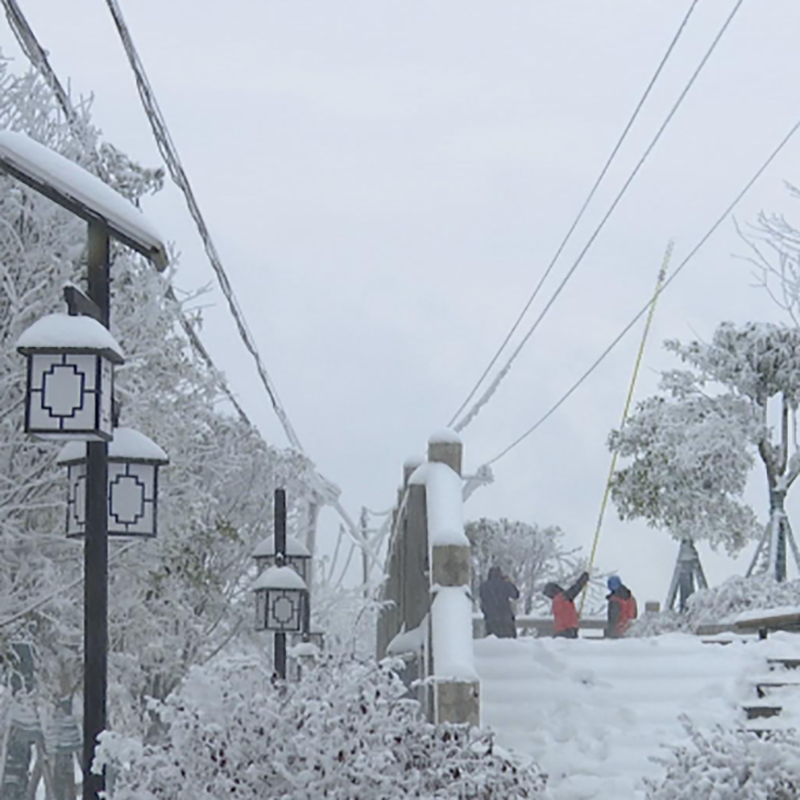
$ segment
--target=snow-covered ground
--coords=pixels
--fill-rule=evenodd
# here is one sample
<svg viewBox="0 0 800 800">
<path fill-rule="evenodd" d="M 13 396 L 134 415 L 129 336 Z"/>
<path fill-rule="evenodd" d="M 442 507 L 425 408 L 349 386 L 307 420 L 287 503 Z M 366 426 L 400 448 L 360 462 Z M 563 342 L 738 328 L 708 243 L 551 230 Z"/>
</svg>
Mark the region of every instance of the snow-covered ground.
<svg viewBox="0 0 800 800">
<path fill-rule="evenodd" d="M 476 666 L 482 682 L 482 722 L 496 730 L 499 745 L 533 756 L 549 775 L 554 800 L 587 800 L 591 798 L 619 798 L 625 800 L 644 797 L 642 776 L 659 777 L 664 769 L 650 758 L 664 753 L 662 746 L 688 739 L 678 718 L 685 713 L 700 726 L 746 727 L 743 705 L 770 704 L 770 700 L 758 701 L 755 682 L 781 679 L 768 671 L 767 658 L 800 658 L 800 635 L 777 633 L 764 642 L 740 637 L 730 645 L 704 644 L 700 638 L 680 633 L 650 638 L 617 640 L 583 639 L 575 641 L 548 639 L 499 640 L 493 637 L 475 641 Z M 779 724 L 785 725 L 800 713 L 800 690 L 796 696 L 781 693 L 776 705 L 796 704 L 785 711 Z M 783 674 L 782 679 L 800 681 L 800 671 Z"/>
</svg>

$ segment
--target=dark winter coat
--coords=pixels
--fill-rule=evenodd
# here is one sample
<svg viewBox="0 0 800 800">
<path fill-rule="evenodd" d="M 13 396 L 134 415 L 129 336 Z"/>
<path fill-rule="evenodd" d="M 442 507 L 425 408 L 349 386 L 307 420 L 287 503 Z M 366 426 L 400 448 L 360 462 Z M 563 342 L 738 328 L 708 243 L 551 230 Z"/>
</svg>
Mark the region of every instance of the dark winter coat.
<svg viewBox="0 0 800 800">
<path fill-rule="evenodd" d="M 626 586 L 622 585 L 607 596 L 608 604 L 608 611 L 606 631 L 606 637 L 617 638 L 623 636 L 631 622 L 637 618 L 638 610 L 636 601 L 630 590 Z"/>
<path fill-rule="evenodd" d="M 519 598 L 519 592 L 517 588 L 510 580 L 506 579 L 498 569 L 492 568 L 486 581 L 482 583 L 479 590 L 481 606 L 485 621 L 486 635 L 494 635 L 500 638 L 516 638 L 516 624 L 513 610 L 510 601 Z"/>
<path fill-rule="evenodd" d="M 553 637 L 577 638 L 578 632 L 578 615 L 575 607 L 574 600 L 589 580 L 588 572 L 584 572 L 572 586 L 565 590 L 561 588 L 558 584 L 552 583 L 547 584 L 544 589 L 544 594 L 551 599 L 551 605 L 554 619 Z"/>
</svg>

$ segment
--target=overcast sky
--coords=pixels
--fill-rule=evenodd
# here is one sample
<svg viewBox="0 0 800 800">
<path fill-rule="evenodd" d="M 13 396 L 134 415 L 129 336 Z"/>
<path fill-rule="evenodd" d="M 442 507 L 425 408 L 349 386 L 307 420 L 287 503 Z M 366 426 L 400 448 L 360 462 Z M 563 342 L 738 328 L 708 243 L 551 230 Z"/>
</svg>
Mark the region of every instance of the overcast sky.
<svg viewBox="0 0 800 800">
<path fill-rule="evenodd" d="M 566 0 L 326 2 L 123 0 L 123 11 L 255 338 L 301 440 L 323 473 L 340 485 L 349 513 L 390 507 L 406 456 L 423 452 L 428 435 L 446 425 L 498 347 L 554 253 L 691 3 L 687 0 Z M 649 298 L 668 238 L 677 240 L 673 267 L 687 254 L 795 121 L 800 5 L 794 0 L 746 1 L 672 123 L 569 284 L 489 405 L 464 433 L 467 472 L 494 456 L 545 413 Z M 466 513 L 562 525 L 572 544 L 590 548 L 609 464 L 605 438 L 620 418 L 640 334 L 639 328 L 547 423 L 495 466 L 496 482 L 474 494 Z M 109 140 L 147 166 L 160 163 L 119 39 L 103 0 L 22 0 L 21 6 L 73 96 L 94 94 L 94 120 Z M 782 320 L 781 312 L 754 283 L 732 223 L 726 223 L 661 298 L 636 396 L 653 392 L 659 370 L 676 364 L 660 347 L 664 338 L 710 337 L 720 320 Z M 575 258 L 653 135 L 731 9 L 734 0 L 700 4 L 619 158 L 528 318 L 527 327 Z M 618 570 L 641 599 L 664 599 L 678 548 L 662 533 L 619 521 L 610 509 L 598 549 L 598 567 Z M 287 444 L 214 282 L 205 313 L 204 339 L 246 409 L 272 444 Z M 189 290 L 212 282 L 214 277 L 178 191 L 171 185 L 144 209 L 182 252 L 177 284 Z M 782 210 L 800 223 L 800 205 L 788 199 L 782 180 L 799 181 L 800 137 L 759 181 L 736 213 L 741 222 L 753 221 L 759 210 Z M 712 582 L 747 568 L 747 555 L 737 562 L 710 556 L 705 564 Z M 755 473 L 750 497 L 760 515 L 767 511 L 763 476 Z M 334 537 L 338 520 L 330 513 L 322 517 L 322 537 Z M 24 63 L 6 26 L 3 48 Z"/>
</svg>

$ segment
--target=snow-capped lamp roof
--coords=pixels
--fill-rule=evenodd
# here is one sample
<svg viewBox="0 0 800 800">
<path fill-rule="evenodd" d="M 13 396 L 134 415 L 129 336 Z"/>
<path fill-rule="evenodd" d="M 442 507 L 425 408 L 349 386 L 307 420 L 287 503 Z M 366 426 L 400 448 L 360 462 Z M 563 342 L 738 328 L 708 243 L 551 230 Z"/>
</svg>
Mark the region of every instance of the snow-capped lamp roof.
<svg viewBox="0 0 800 800">
<path fill-rule="evenodd" d="M 286 536 L 286 552 L 283 554 L 288 557 L 304 557 L 311 558 L 311 553 L 299 540 L 291 536 Z M 252 554 L 252 558 L 263 558 L 270 557 L 275 555 L 275 540 L 274 535 L 270 535 L 258 543 Z"/>
<path fill-rule="evenodd" d="M 72 316 L 62 313 L 54 313 L 41 318 L 24 331 L 17 340 L 17 351 L 24 355 L 29 355 L 37 351 L 95 353 L 103 356 L 113 363 L 121 364 L 125 360 L 123 350 L 108 330 L 100 323 L 91 317 L 83 316 Z"/>
<path fill-rule="evenodd" d="M 272 566 L 267 569 L 255 580 L 251 586 L 251 591 L 255 591 L 271 589 L 301 590 L 305 591 L 307 588 L 305 583 L 295 570 L 290 567 L 285 567 Z"/>
<path fill-rule="evenodd" d="M 169 464 L 169 458 L 165 451 L 151 439 L 135 429 L 123 427 L 113 429 L 113 437 L 108 446 L 108 457 L 111 462 L 131 462 L 164 465 Z M 57 465 L 68 465 L 81 462 L 86 459 L 86 443 L 81 441 L 70 441 L 61 450 L 57 458 Z"/>
<path fill-rule="evenodd" d="M 442 429 L 430 435 L 428 442 L 430 444 L 438 444 L 442 443 L 453 444 L 458 444 L 462 443 L 461 437 L 454 431 L 450 429 Z"/>
<path fill-rule="evenodd" d="M 124 197 L 87 170 L 65 157 L 19 132 L 1 131 L 0 136 L 0 168 L 34 189 L 88 222 L 102 221 L 107 225 L 112 236 L 151 260 L 161 272 L 169 262 L 163 238 L 145 217 L 143 213 Z"/>
</svg>

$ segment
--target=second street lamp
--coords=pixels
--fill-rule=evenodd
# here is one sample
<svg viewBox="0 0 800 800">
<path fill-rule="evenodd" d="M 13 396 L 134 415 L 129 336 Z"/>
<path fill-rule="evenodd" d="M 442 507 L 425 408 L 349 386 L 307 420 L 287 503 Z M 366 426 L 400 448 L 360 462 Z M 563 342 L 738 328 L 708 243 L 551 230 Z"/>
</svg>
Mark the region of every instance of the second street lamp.
<svg viewBox="0 0 800 800">
<path fill-rule="evenodd" d="M 108 536 L 155 537 L 157 533 L 158 487 L 158 468 L 170 462 L 163 449 L 145 435 L 131 428 L 119 427 L 114 430 L 114 436 L 108 447 Z M 70 442 L 61 451 L 57 459 L 57 464 L 68 467 L 67 535 L 73 537 L 84 536 L 86 527 L 85 506 L 86 484 L 86 445 L 81 442 Z"/>
</svg>

